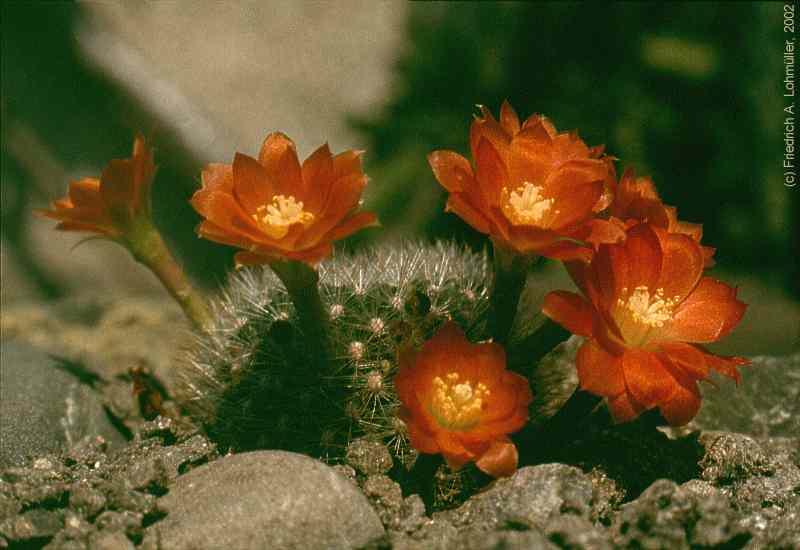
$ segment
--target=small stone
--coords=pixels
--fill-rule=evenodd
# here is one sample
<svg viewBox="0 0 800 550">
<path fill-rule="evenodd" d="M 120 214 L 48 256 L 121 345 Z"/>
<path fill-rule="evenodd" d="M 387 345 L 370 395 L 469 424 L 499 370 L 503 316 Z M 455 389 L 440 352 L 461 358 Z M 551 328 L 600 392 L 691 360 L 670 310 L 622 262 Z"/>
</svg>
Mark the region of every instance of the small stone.
<svg viewBox="0 0 800 550">
<path fill-rule="evenodd" d="M 105 531 L 101 531 L 94 534 L 90 538 L 90 547 L 94 550 L 134 550 L 134 545 L 124 534 L 118 531 L 114 532 Z"/>
<path fill-rule="evenodd" d="M 633 501 L 625 505 L 615 520 L 615 545 L 628 548 L 657 548 L 740 547 L 751 537 L 739 523 L 739 516 L 731 507 L 725 497 L 720 494 L 701 496 L 692 491 L 688 491 L 667 480 L 658 480 Z"/>
<path fill-rule="evenodd" d="M 80 483 L 72 488 L 69 498 L 69 507 L 74 510 L 81 512 L 85 517 L 93 517 L 99 513 L 106 505 L 106 497 L 102 492 L 85 483 Z"/>
<path fill-rule="evenodd" d="M 559 548 L 594 550 L 611 550 L 612 545 L 606 532 L 598 528 L 590 521 L 582 517 L 574 515 L 564 515 L 555 518 L 548 524 L 545 530 L 548 539 Z"/>
<path fill-rule="evenodd" d="M 361 474 L 366 476 L 387 473 L 393 466 L 393 461 L 391 455 L 385 445 L 378 441 L 361 438 L 353 441 L 348 445 L 346 453 L 346 460 L 348 464 L 354 468 Z"/>
<path fill-rule="evenodd" d="M 768 475 L 774 472 L 774 468 L 758 443 L 751 437 L 741 434 L 722 432 L 704 432 L 699 439 L 700 443 L 705 447 L 705 454 L 700 461 L 702 479 L 717 484 L 725 484 L 735 480 L 756 476 Z"/>
<path fill-rule="evenodd" d="M 178 478 L 169 493 L 159 499 L 158 507 L 167 517 L 148 528 L 146 537 L 149 541 L 155 531 L 162 550 L 201 548 L 273 549 L 318 548 L 344 549 L 364 546 L 381 538 L 384 532 L 379 519 L 362 493 L 349 481 L 324 464 L 307 456 L 283 451 L 259 451 L 228 456 L 197 468 Z"/>
<path fill-rule="evenodd" d="M 525 529 L 544 529 L 553 518 L 563 514 L 573 514 L 589 519 L 593 497 L 593 486 L 590 478 L 577 468 L 560 464 L 545 464 L 518 469 L 512 477 L 497 480 L 489 489 L 472 497 L 458 509 L 434 514 L 434 516 L 446 519 L 458 527 L 468 526 L 488 531 L 509 525 Z"/>
<path fill-rule="evenodd" d="M 54 511 L 43 509 L 33 509 L 16 516 L 6 519 L 0 523 L 0 534 L 11 541 L 23 541 L 29 539 L 50 537 L 56 534 L 63 526 L 63 513 L 60 511 Z"/>
</svg>

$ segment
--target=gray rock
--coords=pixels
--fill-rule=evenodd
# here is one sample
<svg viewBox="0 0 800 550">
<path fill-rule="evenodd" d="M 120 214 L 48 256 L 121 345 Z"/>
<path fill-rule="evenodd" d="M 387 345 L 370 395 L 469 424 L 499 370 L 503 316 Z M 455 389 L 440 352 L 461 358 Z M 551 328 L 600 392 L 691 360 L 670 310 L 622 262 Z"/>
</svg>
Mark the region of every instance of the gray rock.
<svg viewBox="0 0 800 550">
<path fill-rule="evenodd" d="M 705 447 L 705 454 L 700 461 L 702 479 L 717 484 L 725 484 L 737 480 L 751 477 L 771 474 L 775 469 L 761 447 L 753 438 L 741 434 L 721 432 L 707 432 L 700 435 L 699 442 Z"/>
<path fill-rule="evenodd" d="M 469 531 L 463 533 L 449 546 L 453 550 L 555 550 L 559 548 L 573 548 L 566 546 L 559 547 L 550 542 L 546 536 L 538 530 L 527 530 L 521 531 L 509 530 L 495 532 Z"/>
<path fill-rule="evenodd" d="M 498 480 L 487 490 L 472 497 L 458 509 L 434 514 L 435 517 L 445 519 L 457 527 L 491 531 L 501 529 L 544 530 L 552 519 L 563 514 L 574 514 L 589 520 L 594 499 L 594 491 L 591 479 L 579 469 L 561 464 L 547 464 L 522 468 L 509 478 Z"/>
<path fill-rule="evenodd" d="M 378 441 L 373 441 L 364 438 L 360 438 L 351 442 L 347 447 L 346 458 L 347 463 L 354 468 L 362 475 L 369 475 L 384 474 L 391 470 L 393 463 L 392 458 L 385 444 Z"/>
<path fill-rule="evenodd" d="M 629 548 L 656 549 L 666 548 L 683 549 L 728 545 L 732 548 L 739 548 L 752 537 L 739 522 L 739 515 L 733 510 L 725 497 L 719 494 L 700 496 L 694 491 L 685 489 L 668 480 L 658 480 L 635 500 L 623 506 L 614 524 L 614 543 L 619 546 Z"/>
<path fill-rule="evenodd" d="M 546 526 L 545 533 L 548 540 L 553 542 L 559 548 L 594 550 L 610 550 L 612 546 L 607 532 L 583 517 L 572 515 L 565 515 L 555 518 Z"/>
<path fill-rule="evenodd" d="M 91 387 L 59 367 L 57 361 L 39 349 L 17 342 L 4 340 L 0 349 L 2 356 L 0 363 L 0 468 L 23 465 L 28 457 L 58 452 L 61 448 L 73 445 L 86 436 L 101 436 L 109 442 L 120 443 L 124 440 L 110 422 L 100 400 Z"/>
<path fill-rule="evenodd" d="M 715 379 L 715 387 L 706 389 L 702 408 L 691 426 L 707 430 L 721 430 L 744 433 L 759 437 L 800 437 L 800 352 L 786 357 L 753 357 L 751 366 L 741 367 L 742 381 L 738 388 L 734 381 L 721 377 Z"/>
<path fill-rule="evenodd" d="M 90 537 L 90 547 L 93 550 L 134 550 L 134 545 L 122 532 L 117 532 L 100 531 L 94 534 Z"/>
<path fill-rule="evenodd" d="M 148 528 L 148 544 L 155 538 L 163 550 L 198 548 L 276 549 L 353 548 L 365 545 L 382 537 L 385 533 L 379 519 L 364 496 L 353 484 L 327 465 L 303 455 L 282 451 L 261 451 L 229 456 L 197 468 L 177 480 L 168 493 L 159 500 L 158 509 L 167 515 L 164 519 Z"/>
</svg>

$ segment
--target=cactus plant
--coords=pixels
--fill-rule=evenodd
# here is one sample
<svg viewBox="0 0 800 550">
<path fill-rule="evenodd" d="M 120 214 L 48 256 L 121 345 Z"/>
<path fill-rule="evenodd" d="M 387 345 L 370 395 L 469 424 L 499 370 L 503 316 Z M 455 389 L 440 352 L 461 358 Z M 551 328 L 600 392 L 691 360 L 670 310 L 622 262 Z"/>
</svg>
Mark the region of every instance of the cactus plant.
<svg viewBox="0 0 800 550">
<path fill-rule="evenodd" d="M 487 258 L 448 242 L 428 246 L 406 242 L 353 255 L 343 254 L 320 266 L 320 297 L 330 316 L 330 358 L 320 371 L 315 356 L 320 350 L 310 349 L 302 334 L 290 296 L 270 268 L 256 266 L 233 272 L 221 297 L 211 304 L 215 321 L 208 333 L 198 333 L 195 345 L 186 353 L 181 395 L 187 408 L 224 447 L 240 450 L 269 447 L 290 449 L 324 458 L 337 458 L 351 439 L 365 436 L 383 441 L 400 461 L 408 463 L 414 456 L 397 413 L 399 403 L 393 385 L 398 350 L 404 346 L 419 347 L 447 318 L 456 321 L 473 341 L 487 339 L 486 320 L 490 276 Z"/>
</svg>

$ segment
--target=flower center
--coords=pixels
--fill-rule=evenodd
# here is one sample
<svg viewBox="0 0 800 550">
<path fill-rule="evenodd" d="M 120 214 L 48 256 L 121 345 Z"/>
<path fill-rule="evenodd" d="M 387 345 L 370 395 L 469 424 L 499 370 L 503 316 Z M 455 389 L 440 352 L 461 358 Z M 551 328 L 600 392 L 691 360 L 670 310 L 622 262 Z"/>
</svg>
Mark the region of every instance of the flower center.
<svg viewBox="0 0 800 550">
<path fill-rule="evenodd" d="M 622 288 L 622 296 L 627 296 L 626 298 L 620 297 L 617 301 L 617 306 L 621 308 L 624 313 L 622 321 L 619 325 L 626 342 L 632 345 L 639 346 L 645 345 L 649 340 L 650 333 L 653 329 L 663 327 L 665 323 L 673 320 L 673 311 L 678 302 L 678 297 L 670 298 L 665 298 L 663 288 L 657 288 L 652 295 L 647 286 L 638 286 L 629 294 L 627 288 Z"/>
<path fill-rule="evenodd" d="M 487 404 L 485 400 L 490 394 L 489 389 L 482 383 L 474 384 L 468 381 L 459 382 L 460 377 L 458 373 L 452 371 L 443 378 L 437 376 L 433 379 L 434 391 L 433 401 L 431 407 L 431 412 L 440 424 L 445 428 L 456 431 L 463 431 L 472 428 L 479 422 L 482 411 L 486 408 Z"/>
<path fill-rule="evenodd" d="M 310 224 L 314 219 L 314 215 L 303 210 L 304 204 L 302 201 L 297 201 L 293 196 L 275 195 L 272 200 L 272 204 L 266 204 L 258 207 L 252 218 L 258 223 L 260 228 L 272 238 L 281 238 L 287 234 L 290 226 L 295 223 Z"/>
<path fill-rule="evenodd" d="M 542 197 L 543 188 L 526 181 L 522 185 L 510 193 L 506 187 L 502 192 L 501 209 L 512 224 L 517 225 L 541 225 L 543 216 L 550 211 L 554 202 L 553 198 L 546 199 Z"/>
</svg>

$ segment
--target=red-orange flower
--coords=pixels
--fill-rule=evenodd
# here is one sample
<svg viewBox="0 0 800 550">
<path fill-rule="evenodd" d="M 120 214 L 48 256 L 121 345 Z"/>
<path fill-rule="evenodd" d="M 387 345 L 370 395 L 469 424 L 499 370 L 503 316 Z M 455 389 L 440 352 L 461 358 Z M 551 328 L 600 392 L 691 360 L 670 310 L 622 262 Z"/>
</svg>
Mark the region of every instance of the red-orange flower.
<svg viewBox="0 0 800 550">
<path fill-rule="evenodd" d="M 375 215 L 368 212 L 357 212 L 362 192 L 368 181 L 361 168 L 360 151 L 346 151 L 333 157 L 326 143 L 300 165 L 293 141 L 281 133 L 272 133 L 264 140 L 258 159 L 237 153 L 232 164 L 209 164 L 202 173 L 202 188 L 194 194 L 191 204 L 205 219 L 198 228 L 199 235 L 210 240 L 244 249 L 236 254 L 236 264 L 266 263 L 283 259 L 297 260 L 314 265 L 332 252 L 332 242 L 348 236 L 358 230 L 376 223 Z"/>
<path fill-rule="evenodd" d="M 516 448 L 507 435 L 522 428 L 528 420 L 528 406 L 533 398 L 526 378 L 505 369 L 506 359 L 504 349 L 496 343 L 471 344 L 456 323 L 448 322 L 417 352 L 405 351 L 400 354 L 400 370 L 395 379 L 395 385 L 402 404 L 401 417 L 406 422 L 411 443 L 419 452 L 431 454 L 441 453 L 451 468 L 456 469 L 473 460 L 481 470 L 496 477 L 511 475 L 516 469 L 519 457 Z"/>
<path fill-rule="evenodd" d="M 650 177 L 636 177 L 634 171 L 630 168 L 625 170 L 615 190 L 615 198 L 608 210 L 609 214 L 614 218 L 620 220 L 625 227 L 630 227 L 640 222 L 646 222 L 666 230 L 671 233 L 678 233 L 687 235 L 699 243 L 702 237 L 702 225 L 678 220 L 676 208 L 663 204 Z M 705 260 L 705 266 L 710 268 L 714 263 L 713 256 L 716 248 L 705 246 L 701 246 Z"/>
<path fill-rule="evenodd" d="M 155 172 L 152 149 L 146 146 L 143 136 L 137 135 L 134 140 L 131 158 L 111 160 L 99 178 L 86 178 L 76 181 L 70 182 L 67 196 L 53 202 L 50 210 L 35 210 L 41 215 L 61 221 L 56 228 L 61 230 L 94 232 L 112 238 L 118 238 L 130 228 L 131 223 L 138 215 L 150 216 L 150 189 Z"/>
<path fill-rule="evenodd" d="M 707 378 L 712 369 L 739 381 L 737 366 L 749 363 L 744 358 L 716 356 L 697 345 L 716 341 L 731 332 L 743 315 L 747 305 L 737 299 L 735 289 L 712 278 L 702 276 L 704 258 L 700 245 L 688 235 L 668 232 L 651 224 L 639 224 L 629 228 L 624 243 L 601 246 L 590 264 L 569 263 L 568 270 L 585 297 L 566 291 L 551 292 L 544 298 L 543 313 L 572 332 L 587 338 L 577 354 L 576 362 L 581 389 L 607 398 L 612 415 L 619 422 L 631 420 L 646 410 L 657 407 L 671 425 L 681 425 L 692 419 L 699 409 L 701 398 L 697 382 Z"/>
<path fill-rule="evenodd" d="M 589 148 L 574 132 L 558 133 L 553 125 L 544 116 L 534 115 L 521 124 L 510 104 L 503 102 L 499 123 L 485 107 L 470 128 L 470 141 L 474 170 L 467 159 L 451 151 L 435 151 L 427 157 L 437 179 L 450 194 L 446 207 L 483 234 L 489 234 L 495 243 L 520 253 L 533 253 L 563 260 L 578 259 L 589 260 L 593 249 L 584 243 L 614 242 L 623 236 L 620 229 L 607 221 L 594 218 L 595 213 L 607 206 L 611 199 L 609 183 L 612 168 L 610 157 L 602 157 L 602 147 Z"/>
</svg>

